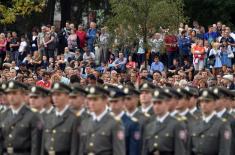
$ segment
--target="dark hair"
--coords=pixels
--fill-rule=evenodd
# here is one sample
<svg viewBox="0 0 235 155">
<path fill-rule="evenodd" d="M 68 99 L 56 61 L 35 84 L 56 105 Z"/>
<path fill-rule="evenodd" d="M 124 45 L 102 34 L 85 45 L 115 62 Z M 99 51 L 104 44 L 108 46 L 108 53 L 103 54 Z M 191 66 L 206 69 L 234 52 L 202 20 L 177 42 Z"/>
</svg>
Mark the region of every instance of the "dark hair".
<svg viewBox="0 0 235 155">
<path fill-rule="evenodd" d="M 73 74 L 75 75 L 71 75 L 70 80 L 70 82 L 71 84 L 76 83 L 80 83 L 80 79 L 77 75 Z"/>
</svg>

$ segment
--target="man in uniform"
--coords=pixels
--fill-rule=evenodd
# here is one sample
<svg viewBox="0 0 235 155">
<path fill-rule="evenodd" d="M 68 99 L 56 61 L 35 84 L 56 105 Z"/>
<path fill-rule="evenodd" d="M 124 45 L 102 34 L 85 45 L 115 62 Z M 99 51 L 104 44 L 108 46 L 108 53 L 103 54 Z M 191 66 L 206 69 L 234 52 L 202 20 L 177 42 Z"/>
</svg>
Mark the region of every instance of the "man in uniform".
<svg viewBox="0 0 235 155">
<path fill-rule="evenodd" d="M 203 89 L 199 98 L 202 113 L 202 117 L 200 120 L 194 127 L 190 133 L 190 153 L 194 155 L 196 154 L 200 155 L 230 155 L 231 138 L 232 134 L 231 133 L 231 129 L 227 121 L 221 119 L 216 116 L 215 107 L 216 96 L 208 89 L 204 89 L 204 91 Z"/>
<path fill-rule="evenodd" d="M 197 104 L 197 99 L 199 96 L 199 90 L 197 88 L 186 86 L 185 89 L 188 93 L 190 98 L 189 99 L 188 105 L 189 113 L 197 119 L 199 119 L 201 116 L 201 111 L 198 109 Z"/>
<path fill-rule="evenodd" d="M 8 86 L 6 91 L 8 100 L 10 105 L 10 110 L 6 111 L 5 118 L 1 121 L 0 128 L 0 134 L 2 137 L 0 140 L 0 154 L 3 155 L 39 155 L 40 151 L 41 137 L 40 137 L 42 129 L 42 123 L 35 113 L 34 113 L 24 104 L 25 98 L 25 90 L 28 88 L 23 84 L 16 81 L 9 81 Z"/>
<path fill-rule="evenodd" d="M 187 137 L 186 130 L 181 122 L 175 118 L 171 116 L 168 110 L 168 103 L 169 99 L 171 96 L 163 91 L 161 90 L 155 90 L 153 94 L 153 106 L 155 114 L 155 118 L 152 122 L 147 125 L 144 134 L 144 141 L 142 155 L 186 155 L 186 149 Z"/>
<path fill-rule="evenodd" d="M 77 155 L 78 151 L 78 123 L 77 119 L 75 115 L 72 111 L 70 111 L 68 103 L 69 97 L 69 93 L 71 92 L 71 88 L 68 86 L 62 83 L 54 83 L 52 87 L 52 98 L 55 105 L 55 113 L 50 115 L 49 114 L 46 121 L 45 119 L 45 126 L 43 130 L 42 145 L 41 155 Z"/>
<path fill-rule="evenodd" d="M 116 87 L 117 88 L 112 89 L 108 89 L 110 93 L 109 96 L 109 101 L 112 112 L 112 113 L 116 118 L 121 120 L 124 126 L 125 130 L 125 134 L 126 150 L 126 155 L 139 155 L 141 150 L 140 151 L 141 145 L 141 135 L 140 126 L 137 119 L 133 117 L 129 117 L 126 115 L 124 110 L 125 108 L 124 98 L 125 94 L 122 90 Z"/>
<path fill-rule="evenodd" d="M 46 102 L 44 100 L 45 96 L 46 98 L 50 92 L 46 89 L 41 87 L 35 86 L 34 85 L 31 89 L 29 96 L 29 104 L 32 110 L 33 111 L 37 112 L 39 115 L 39 116 L 44 123 L 46 119 L 46 111 L 44 107 L 44 105 Z"/>
<path fill-rule="evenodd" d="M 121 121 L 117 119 L 110 115 L 106 107 L 108 103 L 108 91 L 101 87 L 97 86 L 90 86 L 89 88 L 87 97 L 88 101 L 88 106 L 90 110 L 93 114 L 87 121 L 83 121 L 80 127 L 79 132 L 80 141 L 79 150 L 79 155 L 126 155 L 125 144 L 125 139 L 124 128 Z"/>
<path fill-rule="evenodd" d="M 136 89 L 131 87 L 126 87 L 126 86 L 122 88 L 124 93 L 125 93 L 124 103 L 125 103 L 126 112 L 127 116 L 136 118 L 138 121 L 141 127 L 141 130 L 149 121 L 150 116 L 147 114 L 142 113 L 138 108 L 139 94 L 140 94 Z"/>
<path fill-rule="evenodd" d="M 152 93 L 156 87 L 153 84 L 146 82 L 142 84 L 141 83 L 139 90 L 140 90 L 140 94 L 141 112 L 142 112 L 151 116 L 155 115 L 154 114 L 152 101 Z"/>
<path fill-rule="evenodd" d="M 88 118 L 89 116 L 90 118 L 90 113 L 89 115 L 85 106 L 86 98 L 86 94 L 87 94 L 85 90 L 80 86 L 76 84 L 71 87 L 72 89 L 71 93 L 69 94 L 70 98 L 69 96 L 69 102 L 71 110 L 72 110 L 79 119 L 79 123 L 80 122 Z"/>
</svg>

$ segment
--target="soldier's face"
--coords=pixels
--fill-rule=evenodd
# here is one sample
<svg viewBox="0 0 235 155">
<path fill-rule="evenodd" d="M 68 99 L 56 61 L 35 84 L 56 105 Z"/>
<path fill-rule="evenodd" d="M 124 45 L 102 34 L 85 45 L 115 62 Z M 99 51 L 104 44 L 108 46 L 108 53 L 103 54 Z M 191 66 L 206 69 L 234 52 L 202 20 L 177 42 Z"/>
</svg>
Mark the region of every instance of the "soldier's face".
<svg viewBox="0 0 235 155">
<path fill-rule="evenodd" d="M 94 114 L 98 114 L 102 113 L 105 108 L 105 107 L 107 104 L 107 100 L 108 99 L 99 97 L 96 97 L 92 98 L 88 98 L 87 101 L 88 105 L 88 109 L 92 112 L 96 113 Z"/>
<path fill-rule="evenodd" d="M 121 113 L 124 109 L 123 100 L 121 99 L 117 99 L 119 100 L 111 101 L 109 102 L 113 113 L 117 115 Z"/>
<path fill-rule="evenodd" d="M 180 99 L 178 102 L 177 106 L 176 104 L 176 109 L 179 110 L 184 110 L 186 107 L 187 100 L 185 99 Z"/>
<path fill-rule="evenodd" d="M 25 96 L 23 92 L 19 91 L 11 91 L 13 92 L 9 92 L 7 95 L 7 100 L 8 100 L 10 105 L 17 106 L 21 105 L 21 103 L 25 101 L 24 98 Z"/>
<path fill-rule="evenodd" d="M 203 114 L 208 115 L 210 115 L 214 110 L 214 105 L 215 107 L 214 101 L 208 101 L 204 100 L 206 101 L 201 101 L 200 103 L 201 109 Z"/>
<path fill-rule="evenodd" d="M 215 102 L 216 104 L 215 108 L 216 106 L 215 110 L 217 111 L 220 111 L 226 107 L 225 104 L 226 106 L 226 100 L 224 99 L 220 99 Z"/>
<path fill-rule="evenodd" d="M 188 108 L 191 108 L 189 109 L 194 108 L 195 105 L 196 107 L 196 98 L 195 97 L 191 97 L 189 101 L 190 102 L 186 102 L 188 103 Z"/>
<path fill-rule="evenodd" d="M 71 97 L 69 97 L 69 104 L 70 104 L 72 108 L 79 109 L 81 108 L 85 100 L 85 97 L 78 95 L 77 96 Z"/>
<path fill-rule="evenodd" d="M 55 93 L 53 93 L 52 96 L 53 101 L 56 107 L 58 108 L 66 106 L 66 104 L 67 104 L 69 99 L 68 94 L 57 92 Z"/>
<path fill-rule="evenodd" d="M 174 111 L 175 110 L 178 103 L 178 101 L 177 100 L 173 98 L 174 99 L 169 100 L 168 103 L 168 107 L 170 112 Z"/>
<path fill-rule="evenodd" d="M 44 104 L 45 102 L 43 97 L 38 97 L 34 96 L 36 97 L 30 97 L 29 100 L 30 107 L 33 108 L 40 110 L 44 107 Z"/>
<path fill-rule="evenodd" d="M 140 95 L 140 103 L 143 104 L 150 104 L 152 99 L 152 93 L 149 91 L 142 91 Z"/>
<path fill-rule="evenodd" d="M 135 109 L 137 105 L 138 101 L 137 99 L 139 98 L 136 96 L 132 96 L 134 97 L 129 97 L 125 98 L 125 102 L 124 100 L 125 104 L 125 108 L 128 110 L 130 110 L 130 111 Z"/>
<path fill-rule="evenodd" d="M 168 106 L 166 102 L 162 101 L 154 101 L 153 104 L 154 111 L 157 116 L 162 116 L 167 113 L 168 109 Z"/>
</svg>

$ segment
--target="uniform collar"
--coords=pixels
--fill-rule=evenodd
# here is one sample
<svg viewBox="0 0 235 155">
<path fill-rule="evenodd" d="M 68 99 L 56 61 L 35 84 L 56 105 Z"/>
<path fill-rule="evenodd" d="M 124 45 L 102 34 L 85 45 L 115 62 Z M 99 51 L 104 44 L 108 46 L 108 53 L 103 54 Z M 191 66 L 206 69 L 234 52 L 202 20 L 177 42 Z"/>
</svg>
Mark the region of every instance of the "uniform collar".
<svg viewBox="0 0 235 155">
<path fill-rule="evenodd" d="M 157 121 L 159 121 L 161 123 L 165 122 L 164 121 L 170 113 L 168 111 L 164 116 L 160 117 L 157 117 Z"/>
<path fill-rule="evenodd" d="M 142 106 L 141 109 L 143 113 L 148 113 L 148 112 L 153 106 L 153 104 L 150 104 L 149 106 L 145 108 Z"/>
<path fill-rule="evenodd" d="M 46 111 L 44 107 L 43 109 L 40 110 L 42 111 L 38 112 L 41 114 L 45 112 Z"/>
<path fill-rule="evenodd" d="M 56 111 L 56 116 L 62 116 L 66 111 L 69 107 L 67 104 L 62 111 L 58 112 L 57 108 Z"/>
<path fill-rule="evenodd" d="M 85 109 L 86 108 L 83 108 L 78 111 L 79 115 L 82 115 L 84 113 Z"/>
<path fill-rule="evenodd" d="M 220 119 L 225 112 L 226 112 L 226 108 L 224 108 L 224 109 L 216 113 L 218 114 L 216 114 Z"/>
<path fill-rule="evenodd" d="M 196 105 L 194 108 L 189 110 L 190 114 L 194 114 L 194 113 L 197 109 Z"/>
<path fill-rule="evenodd" d="M 205 121 L 207 123 L 211 120 L 214 115 L 216 115 L 216 112 L 212 112 L 209 116 L 205 117 L 207 116 L 203 116 L 203 121 Z"/>
<path fill-rule="evenodd" d="M 188 112 L 190 110 L 186 109 L 182 112 L 179 112 L 180 117 L 181 116 L 185 116 Z"/>
<path fill-rule="evenodd" d="M 133 117 L 134 115 L 138 110 L 137 108 L 131 113 L 127 112 L 129 111 L 126 112 L 129 117 Z"/>
<path fill-rule="evenodd" d="M 52 105 L 48 110 L 46 110 L 47 115 L 48 114 L 51 113 L 54 108 Z"/>
<path fill-rule="evenodd" d="M 93 120 L 96 121 L 100 122 L 99 121 L 108 113 L 107 107 L 99 116 L 96 116 L 94 112 L 93 114 L 92 117 L 93 115 Z"/>
<path fill-rule="evenodd" d="M 19 113 L 23 106 L 23 104 L 21 104 L 21 106 L 17 109 L 15 109 L 11 108 L 13 114 L 16 115 Z"/>
<path fill-rule="evenodd" d="M 172 116 L 173 118 L 178 112 L 179 111 L 175 110 L 169 114 Z"/>
<path fill-rule="evenodd" d="M 116 116 L 118 119 L 121 119 L 125 113 L 123 110 L 121 113 Z"/>
</svg>

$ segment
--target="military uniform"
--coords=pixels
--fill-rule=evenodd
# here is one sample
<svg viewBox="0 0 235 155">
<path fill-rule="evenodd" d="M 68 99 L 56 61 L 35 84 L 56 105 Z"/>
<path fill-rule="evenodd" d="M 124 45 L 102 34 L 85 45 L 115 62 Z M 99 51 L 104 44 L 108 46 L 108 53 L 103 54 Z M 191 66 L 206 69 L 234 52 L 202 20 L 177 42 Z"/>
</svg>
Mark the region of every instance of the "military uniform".
<svg viewBox="0 0 235 155">
<path fill-rule="evenodd" d="M 2 137 L 0 141 L 0 154 L 7 155 L 36 155 L 40 154 L 40 151 L 41 137 L 40 137 L 42 129 L 42 123 L 35 113 L 32 112 L 29 108 L 22 104 L 22 105 L 18 110 L 18 112 L 15 112 L 11 109 L 7 110 L 5 113 L 4 119 L 0 122 L 0 134 Z M 8 92 L 18 90 L 25 90 L 25 86 L 22 84 L 18 82 L 14 81 L 10 81 L 7 90 Z"/>
<path fill-rule="evenodd" d="M 99 119 L 95 117 L 95 115 L 82 122 L 82 123 L 79 130 L 80 143 L 79 148 L 79 155 L 124 155 L 126 154 L 125 145 L 125 135 L 124 128 L 120 119 L 117 119 L 109 114 L 107 108 L 106 110 L 102 112 L 101 117 Z M 101 97 L 104 95 L 108 95 L 108 92 L 104 89 L 100 87 L 96 86 L 91 86 L 88 91 L 89 93 L 87 97 L 91 98 L 96 97 Z"/>
<path fill-rule="evenodd" d="M 124 126 L 125 130 L 125 135 L 126 151 L 126 155 L 139 155 L 141 150 L 141 129 L 137 119 L 133 117 L 128 117 L 123 110 L 122 112 L 121 112 L 114 117 L 116 117 L 121 120 Z M 118 88 L 119 87 L 115 87 L 113 88 L 109 88 L 108 91 L 110 92 L 109 97 L 110 104 L 115 104 L 117 103 L 112 103 L 114 100 L 114 102 L 119 101 L 123 102 L 123 97 L 124 98 L 126 94 L 123 90 Z M 115 114 L 112 111 L 113 115 Z M 125 103 L 121 103 L 123 104 Z M 121 107 L 120 109 L 122 109 Z"/>
<path fill-rule="evenodd" d="M 190 153 L 192 154 L 201 155 L 199 154 L 205 155 L 209 154 L 210 155 L 230 155 L 231 139 L 232 135 L 230 126 L 228 122 L 217 117 L 215 112 L 212 112 L 210 115 L 202 119 L 200 119 L 199 123 L 195 124 L 195 125 L 190 133 L 190 149 L 191 149 Z M 210 90 L 204 89 L 206 90 L 202 90 L 199 100 L 208 101 L 215 101 L 216 97 Z"/>
<path fill-rule="evenodd" d="M 144 139 L 142 155 L 186 155 L 187 153 L 186 149 L 187 139 L 186 129 L 185 128 L 181 121 L 176 119 L 176 118 L 171 117 L 169 112 L 167 112 L 163 117 L 163 119 L 159 120 L 155 118 L 152 122 L 147 125 L 144 131 Z M 162 91 L 156 90 L 154 93 L 154 97 L 153 97 L 155 101 L 163 101 L 167 102 L 167 99 L 171 96 L 169 96 L 165 93 Z"/>
<path fill-rule="evenodd" d="M 147 82 L 146 82 L 142 84 L 141 83 L 139 90 L 141 91 L 139 92 L 146 91 L 153 92 L 154 90 L 160 88 L 158 87 L 157 87 L 151 83 Z M 145 109 L 142 108 L 144 107 L 140 107 L 141 112 L 145 113 L 151 116 L 155 115 L 154 114 L 153 108 L 152 107 L 152 103 Z"/>
<path fill-rule="evenodd" d="M 74 113 L 70 110 L 68 106 L 65 106 L 61 113 L 56 111 L 54 112 L 56 113 L 47 116 L 47 120 L 45 121 L 45 125 L 43 130 L 42 143 L 41 155 L 77 155 L 79 142 L 78 144 L 78 122 L 76 117 Z M 54 83 L 52 89 L 52 93 L 56 92 L 60 92 L 69 94 L 70 90 L 71 91 L 70 87 L 62 83 Z"/>
</svg>

